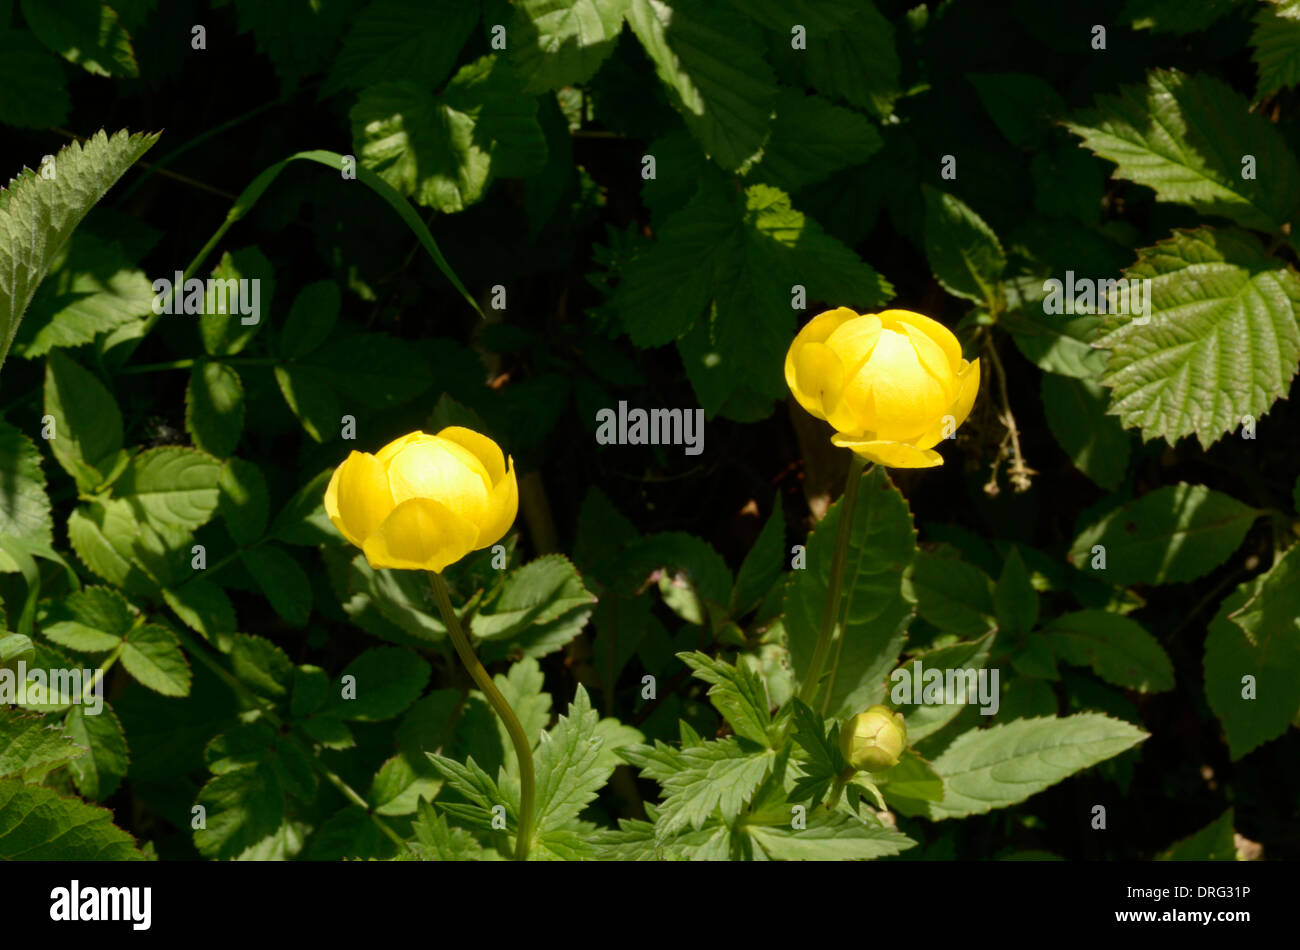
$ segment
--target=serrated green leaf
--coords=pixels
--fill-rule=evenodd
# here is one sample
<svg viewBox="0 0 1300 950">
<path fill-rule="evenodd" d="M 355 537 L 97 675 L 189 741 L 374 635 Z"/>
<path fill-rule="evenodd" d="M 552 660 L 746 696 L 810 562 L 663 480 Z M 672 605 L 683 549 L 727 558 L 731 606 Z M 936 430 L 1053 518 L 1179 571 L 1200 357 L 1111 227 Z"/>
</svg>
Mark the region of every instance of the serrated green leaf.
<svg viewBox="0 0 1300 950">
<path fill-rule="evenodd" d="M 964 641 L 930 650 L 899 666 L 908 673 L 907 679 L 891 674 L 890 700 L 897 712 L 904 715 L 908 740 L 912 745 L 939 731 L 975 702 L 978 697 L 968 692 L 964 702 L 925 702 L 925 676 L 931 670 L 943 671 L 947 683 L 948 671 L 955 671 L 960 678 L 954 681 L 954 687 L 965 690 L 971 682 L 968 671 L 978 671 L 985 667 L 995 634 L 986 634 L 973 641 Z M 920 704 L 913 704 L 914 690 L 919 690 Z M 946 689 L 940 696 L 941 701 L 947 698 Z M 953 698 L 963 698 L 959 692 Z"/>
<path fill-rule="evenodd" d="M 89 800 L 104 800 L 113 794 L 128 771 L 129 757 L 127 742 L 121 725 L 111 707 L 105 704 L 103 709 L 93 715 L 86 713 L 84 705 L 74 705 L 65 718 L 64 730 L 72 740 L 88 749 L 87 753 L 68 763 L 79 793 Z"/>
<path fill-rule="evenodd" d="M 464 3 L 459 0 L 378 0 L 366 6 L 345 38 L 341 50 L 323 90 L 327 95 L 344 88 L 359 89 L 381 82 L 400 79 L 415 81 L 429 88 L 435 87 L 444 81 L 479 17 L 478 5 Z"/>
<path fill-rule="evenodd" d="M 133 596 L 151 596 L 156 592 L 157 583 L 132 557 L 131 542 L 138 537 L 141 525 L 135 518 L 127 502 L 119 499 L 108 499 L 78 506 L 69 517 L 67 526 L 70 544 L 80 560 L 89 570 Z"/>
<path fill-rule="evenodd" d="M 310 580 L 306 572 L 291 555 L 278 546 L 262 545 L 239 552 L 239 558 L 278 615 L 291 626 L 302 627 L 308 622 L 312 608 L 312 594 Z"/>
<path fill-rule="evenodd" d="M 867 860 L 894 855 L 915 846 L 917 842 L 896 830 L 884 827 L 873 820 L 866 821 L 839 811 L 829 812 L 816 808 L 806 821 L 806 827 L 798 829 L 772 825 L 746 825 L 745 829 L 772 860 Z"/>
<path fill-rule="evenodd" d="M 191 674 L 189 666 L 175 633 L 165 627 L 155 624 L 145 624 L 131 629 L 122 648 L 121 661 L 126 670 L 140 683 L 165 696 L 187 696 L 190 690 Z"/>
<path fill-rule="evenodd" d="M 1048 427 L 1058 443 L 1078 469 L 1099 486 L 1110 491 L 1116 490 L 1126 476 L 1130 453 L 1128 437 L 1116 419 L 1106 414 L 1106 393 L 1103 387 L 1090 380 L 1078 379 L 1047 373 L 1042 376 L 1040 391 Z"/>
<path fill-rule="evenodd" d="M 431 671 L 429 664 L 411 651 L 393 647 L 377 647 L 366 651 L 346 667 L 341 676 L 351 677 L 355 695 L 347 694 L 336 684 L 332 689 L 328 707 L 342 719 L 371 722 L 380 721 L 397 716 L 417 699 L 427 684 Z"/>
<path fill-rule="evenodd" d="M 244 394 L 240 377 L 234 369 L 222 363 L 202 361 L 193 366 L 186 394 L 186 429 L 191 435 L 197 447 L 218 458 L 226 458 L 233 452 L 239 441 L 244 419 Z"/>
<path fill-rule="evenodd" d="M 1048 717 L 1018 720 L 986 729 L 971 730 L 957 737 L 932 764 L 945 786 L 944 801 L 929 803 L 929 815 L 934 820 L 966 816 L 1016 804 L 1079 771 L 1120 753 L 1146 738 L 1147 734 L 1134 726 L 1096 713 L 1084 713 L 1063 718 Z"/>
<path fill-rule="evenodd" d="M 797 89 L 782 88 L 777 98 L 771 136 L 764 149 L 762 158 L 751 174 L 757 179 L 791 192 L 824 179 L 839 169 L 863 163 L 883 146 L 883 141 L 872 123 L 859 113 L 835 105 L 821 97 L 807 95 Z"/>
<path fill-rule="evenodd" d="M 1205 229 L 1175 232 L 1170 239 L 1140 250 L 1137 263 L 1124 271 L 1126 279 L 1150 279 L 1149 324 L 1116 314 L 1106 318 L 1106 334 L 1096 344 L 1110 351 L 1102 383 L 1111 390 L 1110 410 L 1129 428 L 1141 427 L 1144 440 L 1161 436 L 1171 443 L 1194 432 L 1206 448 L 1226 433 L 1266 413 L 1277 398 L 1285 396 L 1300 362 L 1300 277 L 1283 263 L 1270 257 L 1254 239 L 1240 232 Z"/>
<path fill-rule="evenodd" d="M 901 63 L 897 52 L 893 27 L 870 0 L 859 0 L 853 4 L 854 14 L 851 22 L 816 41 L 816 52 L 809 57 L 806 69 L 809 84 L 819 92 L 869 112 L 877 118 L 884 118 L 892 114 L 894 101 L 903 93 L 900 83 Z"/>
<path fill-rule="evenodd" d="M 29 27 L 46 46 L 69 61 L 80 65 L 88 72 L 101 76 L 137 77 L 139 73 L 129 35 L 112 7 L 97 0 L 21 0 L 23 16 Z"/>
<path fill-rule="evenodd" d="M 602 757 L 602 739 L 595 733 L 599 714 L 592 710 L 585 689 L 580 685 L 566 715 L 561 715 L 553 728 L 543 736 L 535 755 L 537 782 L 536 824 L 539 832 L 561 827 L 576 818 L 607 781 L 617 763 Z"/>
<path fill-rule="evenodd" d="M 575 566 L 562 555 L 544 555 L 513 571 L 505 578 L 498 595 L 471 618 L 470 631 L 475 637 L 485 640 L 498 640 L 518 635 L 531 625 L 548 623 L 575 609 L 594 603 L 597 598 L 585 588 Z"/>
<path fill-rule="evenodd" d="M 856 712 L 883 696 L 882 682 L 894 666 L 916 607 L 909 579 L 916 550 L 911 515 L 905 500 L 880 466 L 862 476 L 845 568 L 843 594 L 845 601 L 842 645 L 832 645 L 832 657 L 838 652 L 839 664 L 826 710 L 833 718 Z M 842 502 L 836 501 L 810 536 L 807 545 L 807 568 L 794 572 L 785 592 L 785 623 L 793 666 L 798 676 L 806 675 L 815 648 L 829 584 L 829 573 Z"/>
<path fill-rule="evenodd" d="M 48 356 L 44 390 L 45 413 L 54 417 L 49 446 L 55 458 L 83 489 L 95 489 L 115 465 L 123 444 L 123 422 L 116 400 L 97 378 L 60 351 L 54 350 Z M 3 212 L 0 212 L 0 227 L 4 224 Z M 0 264 L 3 264 L 3 249 L 0 249 Z"/>
<path fill-rule="evenodd" d="M 1223 562 L 1236 550 L 1260 512 L 1229 496 L 1200 485 L 1181 484 L 1164 486 L 1106 515 L 1079 533 L 1067 557 L 1076 567 L 1116 585 L 1174 583 L 1195 580 Z M 1092 569 L 1094 545 L 1105 548 L 1105 571 Z"/>
<path fill-rule="evenodd" d="M 672 103 L 711 158 L 728 171 L 740 168 L 759 153 L 768 137 L 777 89 L 772 70 L 760 52 L 763 43 L 753 25 L 732 9 L 698 0 L 677 0 L 670 6 L 660 0 L 633 0 L 627 15 L 630 27 L 651 59 Z"/>
<path fill-rule="evenodd" d="M 202 577 L 195 577 L 176 587 L 164 589 L 163 594 L 166 602 L 186 625 L 200 634 L 210 642 L 217 644 L 225 651 L 224 640 L 236 631 L 236 616 L 228 595 L 216 584 Z"/>
<path fill-rule="evenodd" d="M 925 252 L 931 268 L 940 284 L 951 294 L 988 305 L 996 302 L 999 282 L 1006 265 L 1006 256 L 995 233 L 969 206 L 954 196 L 923 185 L 922 189 L 925 201 Z"/>
<path fill-rule="evenodd" d="M 56 724 L 49 722 L 45 717 L 6 706 L 0 708 L 0 777 L 19 776 L 30 769 L 49 769 L 72 761 L 85 754 L 85 743 L 80 743 Z"/>
<path fill-rule="evenodd" d="M 1157 640 L 1135 621 L 1119 614 L 1098 610 L 1085 610 L 1066 614 L 1052 620 L 1042 630 L 1051 639 L 1055 652 L 1064 662 L 1091 667 L 1098 676 L 1115 685 L 1145 693 L 1169 690 L 1174 687 L 1174 671 L 1170 659 Z"/>
<path fill-rule="evenodd" d="M 1262 99 L 1283 89 L 1294 87 L 1300 80 L 1300 6 L 1292 0 L 1259 6 L 1254 18 L 1255 28 L 1251 36 L 1252 58 L 1257 67 L 1258 75 L 1255 98 Z"/>
<path fill-rule="evenodd" d="M 115 590 L 107 587 L 87 587 L 80 591 L 73 592 L 51 605 L 41 623 L 41 633 L 52 641 L 68 648 L 88 652 L 102 652 L 115 648 L 136 622 L 136 616 L 127 600 Z"/>
<path fill-rule="evenodd" d="M 1158 201 L 1183 203 L 1203 214 L 1227 217 L 1243 226 L 1272 232 L 1291 219 L 1300 201 L 1300 167 L 1275 128 L 1261 115 L 1252 113 L 1246 100 L 1221 80 L 1207 75 L 1190 76 L 1175 70 L 1156 69 L 1148 73 L 1146 86 L 1126 86 L 1118 96 L 1100 96 L 1098 109 L 1083 111 L 1064 125 L 1096 154 L 1117 164 L 1115 175 L 1154 189 Z M 1248 154 L 1265 173 L 1243 178 L 1243 159 Z"/>
<path fill-rule="evenodd" d="M 145 859 L 130 835 L 113 825 L 111 811 L 82 803 L 74 798 L 65 798 L 46 788 L 26 785 L 15 779 L 0 780 L 0 860 L 71 861 L 113 861 Z"/>
<path fill-rule="evenodd" d="M 526 93 L 541 93 L 585 82 L 591 78 L 614 49 L 631 0 L 520 0 L 514 4 L 513 16 L 506 34 L 510 37 L 508 51 Z"/>
<path fill-rule="evenodd" d="M 231 660 L 233 671 L 238 679 L 260 696 L 277 701 L 287 698 L 294 673 L 294 666 L 282 649 L 264 638 L 237 633 L 232 639 Z"/>
<path fill-rule="evenodd" d="M 192 530 L 205 524 L 216 511 L 219 499 L 218 484 L 222 463 L 202 451 L 174 446 L 164 446 L 145 450 L 132 457 L 113 486 L 113 497 L 126 502 L 140 520 L 161 530 L 178 527 Z"/>
<path fill-rule="evenodd" d="M 917 612 L 921 617 L 941 630 L 964 636 L 980 636 L 996 625 L 993 596 L 993 581 L 977 567 L 959 559 L 919 551 L 916 558 L 913 576 L 913 588 L 917 601 Z"/>
<path fill-rule="evenodd" d="M 765 747 L 771 747 L 773 740 L 770 704 L 763 681 L 745 665 L 735 666 L 702 653 L 679 653 L 680 659 L 690 667 L 696 677 L 711 684 L 708 694 L 710 700 L 737 734 Z"/>
<path fill-rule="evenodd" d="M 230 356 L 240 353 L 264 323 L 266 315 L 270 313 L 275 283 L 271 264 L 257 247 L 249 247 L 224 254 L 207 282 L 203 308 L 198 320 L 199 332 L 206 352 L 212 356 Z"/>
<path fill-rule="evenodd" d="M 678 754 L 678 769 L 660 780 L 665 793 L 655 831 L 661 841 L 688 827 L 699 830 L 717 811 L 725 822 L 735 819 L 771 771 L 777 756 L 770 750 L 758 751 L 751 745 L 746 746 L 731 737 L 682 750 Z"/>
<path fill-rule="evenodd" d="M 1231 757 L 1235 761 L 1262 744 L 1286 732 L 1300 710 L 1300 597 L 1300 547 L 1293 546 L 1269 571 L 1242 584 L 1224 600 L 1209 626 L 1205 644 L 1205 686 L 1208 703 L 1223 724 Z"/>
<path fill-rule="evenodd" d="M 233 858 L 277 832 L 283 822 L 285 811 L 284 791 L 275 770 L 268 761 L 255 766 L 240 768 L 214 777 L 199 792 L 197 803 L 205 809 L 206 825 L 194 832 L 194 845 L 203 856 L 216 859 Z"/>
<path fill-rule="evenodd" d="M 53 521 L 39 449 L 22 431 L 0 420 L 0 501 L 0 536 L 29 540 L 50 545 L 53 540 Z"/>
<path fill-rule="evenodd" d="M 419 816 L 412 827 L 416 839 L 411 846 L 418 860 L 435 861 L 490 860 L 496 853 L 485 850 L 469 832 L 449 825 L 443 815 L 437 813 L 434 806 L 422 799 L 417 807 Z"/>
</svg>

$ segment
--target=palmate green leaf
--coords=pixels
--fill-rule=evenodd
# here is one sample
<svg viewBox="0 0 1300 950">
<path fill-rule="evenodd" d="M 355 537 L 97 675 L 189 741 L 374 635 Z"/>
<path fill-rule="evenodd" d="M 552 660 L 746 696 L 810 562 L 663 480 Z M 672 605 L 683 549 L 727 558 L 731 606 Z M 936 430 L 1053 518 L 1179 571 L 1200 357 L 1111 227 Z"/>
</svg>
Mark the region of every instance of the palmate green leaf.
<svg viewBox="0 0 1300 950">
<path fill-rule="evenodd" d="M 1123 481 L 1127 471 L 1130 454 L 1129 439 L 1117 419 L 1106 414 L 1106 389 L 1093 381 L 1045 373 L 1041 379 L 1040 392 L 1048 426 L 1057 442 L 1078 469 L 1099 486 L 1110 491 L 1116 490 Z"/>
<path fill-rule="evenodd" d="M 191 673 L 188 662 L 173 631 L 159 624 L 145 624 L 131 629 L 122 648 L 121 663 L 130 675 L 143 685 L 163 695 L 177 697 L 186 696 L 190 693 Z"/>
<path fill-rule="evenodd" d="M 1244 423 L 1246 415 L 1258 419 L 1287 391 L 1300 363 L 1300 276 L 1280 261 L 1270 258 L 1256 240 L 1240 232 L 1203 229 L 1174 232 L 1172 237 L 1140 252 L 1137 263 L 1123 272 L 1128 279 L 1150 279 L 1149 325 L 1114 313 L 1105 320 L 1106 333 L 1096 344 L 1110 351 L 1102 381 L 1111 391 L 1110 413 L 1118 415 L 1126 427 L 1140 427 L 1145 440 L 1160 437 L 1171 443 L 1194 432 L 1204 448 Z"/>
<path fill-rule="evenodd" d="M 985 729 L 971 730 L 957 737 L 931 765 L 945 783 L 945 799 L 929 804 L 929 814 L 933 821 L 983 813 L 1020 802 L 1079 771 L 1120 753 L 1146 738 L 1147 734 L 1130 724 L 1095 713 L 1084 713 L 1062 718 L 1050 717 L 1023 719 Z"/>
<path fill-rule="evenodd" d="M 236 370 L 221 362 L 199 361 L 192 369 L 186 393 L 185 426 L 197 447 L 218 458 L 226 458 L 233 452 L 239 441 L 244 419 L 244 396 L 242 383 Z"/>
<path fill-rule="evenodd" d="M 144 318 L 151 313 L 154 296 L 151 283 L 142 270 L 135 268 L 119 242 L 104 240 L 87 231 L 78 231 L 73 234 L 65 249 L 52 264 L 49 275 L 34 296 L 14 341 L 15 352 L 25 358 L 38 357 L 59 346 L 76 346 L 92 341 L 95 336 Z"/>
<path fill-rule="evenodd" d="M 627 16 L 629 25 L 654 65 L 672 103 L 709 156 L 727 171 L 739 169 L 758 154 L 768 137 L 777 88 L 772 70 L 761 52 L 764 43 L 755 27 L 734 9 L 706 0 L 675 0 L 671 6 L 661 0 L 632 0 Z"/>
<path fill-rule="evenodd" d="M 1237 859 L 1234 823 L 1235 817 L 1233 808 L 1229 808 L 1222 816 L 1194 834 L 1175 843 L 1154 857 L 1159 861 L 1233 861 Z"/>
<path fill-rule="evenodd" d="M 660 781 L 664 794 L 656 824 L 657 839 L 662 842 L 688 827 L 698 830 L 718 812 L 726 823 L 735 819 L 771 771 L 776 759 L 776 753 L 732 737 L 678 750 L 658 744 L 656 751 L 634 746 L 621 751 L 623 756 L 643 769 L 646 775 Z"/>
<path fill-rule="evenodd" d="M 1055 652 L 1064 662 L 1091 667 L 1098 676 L 1114 685 L 1144 693 L 1165 691 L 1174 687 L 1174 671 L 1169 657 L 1156 639 L 1132 619 L 1119 614 L 1098 610 L 1085 610 L 1065 614 L 1047 623 L 1043 629 L 1050 638 Z"/>
<path fill-rule="evenodd" d="M 292 556 L 283 549 L 274 545 L 261 545 L 240 552 L 239 558 L 278 615 L 291 626 L 301 627 L 306 625 L 312 611 L 312 594 L 310 580 L 306 572 Z"/>
<path fill-rule="evenodd" d="M 1252 57 L 1259 72 L 1255 99 L 1260 99 L 1300 83 L 1300 4 L 1293 0 L 1285 0 L 1281 2 L 1259 5 L 1254 19 L 1255 28 L 1251 36 Z"/>
<path fill-rule="evenodd" d="M 509 55 L 526 93 L 542 93 L 589 80 L 613 51 L 632 0 L 519 0 L 514 6 L 513 16 L 507 30 Z"/>
<path fill-rule="evenodd" d="M 771 136 L 764 148 L 762 159 L 751 172 L 752 177 L 791 192 L 824 179 L 839 169 L 863 163 L 883 146 L 883 141 L 872 123 L 859 113 L 837 106 L 822 97 L 806 95 L 800 90 L 783 88 L 777 98 Z"/>
<path fill-rule="evenodd" d="M 46 128 L 63 124 L 70 107 L 64 71 L 61 63 L 27 30 L 0 30 L 0 123 L 25 128 Z"/>
<path fill-rule="evenodd" d="M 896 662 L 916 607 L 909 578 L 917 547 L 908 504 L 881 467 L 864 474 L 854 514 L 843 585 L 845 602 L 842 644 L 832 645 L 832 658 L 838 651 L 839 665 L 826 709 L 833 718 L 858 711 L 883 696 L 882 683 Z M 805 676 L 815 648 L 829 582 L 830 567 L 842 503 L 838 500 L 807 539 L 807 568 L 794 572 L 785 592 L 785 626 L 795 673 Z"/>
<path fill-rule="evenodd" d="M 123 434 L 122 418 L 115 399 L 97 378 L 57 349 L 48 356 L 44 392 L 45 413 L 53 417 L 53 429 L 49 443 L 51 452 L 63 468 L 74 476 L 82 489 L 96 488 L 120 462 Z"/>
<path fill-rule="evenodd" d="M 378 0 L 368 4 L 356 18 L 322 91 L 328 95 L 343 89 L 360 89 L 377 83 L 395 80 L 410 80 L 431 89 L 438 86 L 448 75 L 462 46 L 468 38 L 479 17 L 478 5 L 457 0 Z"/>
<path fill-rule="evenodd" d="M 0 710 L 0 778 L 19 776 L 31 769 L 47 770 L 72 761 L 86 753 L 85 743 L 79 743 L 61 728 L 44 717 L 4 705 Z"/>
<path fill-rule="evenodd" d="M 1076 538 L 1067 557 L 1076 567 L 1116 585 L 1174 583 L 1195 580 L 1219 565 L 1235 551 L 1260 512 L 1229 496 L 1198 485 L 1181 484 L 1164 486 L 1108 514 L 1082 531 Z M 1093 545 L 1105 547 L 1105 570 L 1093 571 Z"/>
<path fill-rule="evenodd" d="M 112 7 L 97 0 L 20 0 L 24 20 L 41 41 L 50 49 L 94 75 L 136 77 L 139 73 L 129 36 Z"/>
<path fill-rule="evenodd" d="M 145 450 L 132 457 L 113 486 L 113 498 L 125 501 L 140 520 L 161 529 L 179 527 L 192 530 L 205 524 L 216 511 L 219 499 L 218 484 L 221 468 L 221 462 L 204 452 L 177 446 L 163 446 Z"/>
<path fill-rule="evenodd" d="M 115 648 L 135 624 L 137 615 L 127 600 L 113 588 L 88 586 L 51 604 L 41 621 L 40 628 L 42 635 L 60 645 L 85 652 L 103 652 Z"/>
<path fill-rule="evenodd" d="M 432 752 L 426 754 L 436 769 L 446 778 L 447 783 L 466 799 L 466 803 L 439 800 L 438 807 L 457 818 L 460 822 L 480 831 L 493 832 L 501 830 L 492 828 L 493 810 L 498 805 L 504 807 L 508 830 L 517 830 L 519 805 L 517 787 L 514 796 L 505 794 L 471 756 L 462 764 L 448 757 Z"/>
<path fill-rule="evenodd" d="M 897 52 L 893 27 L 870 0 L 857 0 L 852 4 L 854 15 L 849 23 L 816 40 L 808 54 L 807 77 L 810 85 L 824 95 L 839 99 L 857 108 L 866 110 L 878 118 L 887 118 L 893 111 L 893 103 L 902 93 L 900 82 L 901 64 Z"/>
<path fill-rule="evenodd" d="M 113 794 L 127 773 L 130 761 L 127 742 L 121 724 L 110 706 L 106 704 L 98 714 L 87 714 L 84 705 L 75 705 L 69 710 L 63 727 L 67 736 L 88 751 L 68 764 L 79 793 L 86 799 L 101 801 Z"/>
<path fill-rule="evenodd" d="M 798 760 L 798 768 L 803 774 L 796 778 L 789 794 L 789 801 L 796 802 L 811 800 L 815 805 L 824 799 L 833 781 L 847 766 L 838 747 L 838 726 L 829 734 L 822 718 L 796 697 L 792 701 L 792 718 L 794 726 L 794 740 L 807 755 L 807 760 Z"/>
<path fill-rule="evenodd" d="M 0 861 L 28 860 L 61 861 L 116 861 L 145 859 L 130 835 L 113 825 L 111 812 L 73 798 L 62 797 L 50 789 L 27 785 L 15 779 L 2 779 L 0 783 Z"/>
<path fill-rule="evenodd" d="M 1261 115 L 1252 113 L 1246 100 L 1219 79 L 1205 75 L 1190 76 L 1175 70 L 1156 69 L 1148 73 L 1146 85 L 1125 87 L 1118 96 L 1100 96 L 1098 109 L 1082 111 L 1064 125 L 1096 154 L 1117 164 L 1115 175 L 1154 189 L 1158 201 L 1184 203 L 1201 213 L 1229 218 L 1242 226 L 1272 232 L 1291 219 L 1300 204 L 1300 167 L 1275 128 Z M 1242 177 L 1244 155 L 1254 156 L 1259 171 L 1253 178 Z"/>
<path fill-rule="evenodd" d="M 53 522 L 40 453 L 33 441 L 20 430 L 4 421 L 0 421 L 0 536 L 22 539 L 44 544 L 51 544 L 53 540 Z M 0 566 L 7 557 L 0 553 Z"/>
<path fill-rule="evenodd" d="M 765 747 L 771 747 L 775 738 L 769 701 L 763 681 L 746 665 L 735 666 L 699 652 L 687 652 L 677 654 L 692 670 L 696 677 L 711 684 L 707 694 L 711 702 L 729 723 L 736 734 Z"/>
<path fill-rule="evenodd" d="M 46 273 L 84 216 L 114 183 L 157 140 L 157 136 L 118 133 L 110 139 L 102 130 L 86 142 L 69 144 L 55 156 L 54 177 L 46 178 L 26 169 L 0 196 L 0 274 L 5 275 L 0 280 L 0 366 L 7 354 L 22 316 Z"/>
<path fill-rule="evenodd" d="M 1233 761 L 1285 732 L 1300 712 L 1300 596 L 1300 547 L 1293 546 L 1269 571 L 1241 585 L 1225 599 L 1208 627 L 1205 649 L 1205 686 L 1208 703 L 1221 721 Z"/>
<path fill-rule="evenodd" d="M 951 294 L 989 305 L 996 300 L 998 282 L 1006 265 L 1006 256 L 995 233 L 970 207 L 954 196 L 923 185 L 922 189 L 925 200 L 925 252 L 931 268 L 940 284 Z"/>
<path fill-rule="evenodd" d="M 827 812 L 824 808 L 813 809 L 804 828 L 794 829 L 788 826 L 745 824 L 745 830 L 772 860 L 867 860 L 894 855 L 915 846 L 917 842 L 896 830 L 884 827 L 873 820 L 864 820 L 839 811 Z"/>
<path fill-rule="evenodd" d="M 438 96 L 412 82 L 387 82 L 366 88 L 350 114 L 354 139 L 362 164 L 418 203 L 448 213 L 460 211 L 481 199 L 493 178 L 524 177 L 542 168 L 547 156 L 545 138 L 537 118 L 537 100 L 522 93 L 508 61 L 489 54 L 460 69 Z"/>
</svg>

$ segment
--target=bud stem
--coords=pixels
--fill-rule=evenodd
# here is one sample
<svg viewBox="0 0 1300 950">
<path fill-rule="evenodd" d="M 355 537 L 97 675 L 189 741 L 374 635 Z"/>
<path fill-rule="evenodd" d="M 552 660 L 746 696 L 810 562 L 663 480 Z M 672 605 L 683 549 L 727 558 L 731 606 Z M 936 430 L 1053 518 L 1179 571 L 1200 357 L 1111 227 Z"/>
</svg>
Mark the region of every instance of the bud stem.
<svg viewBox="0 0 1300 950">
<path fill-rule="evenodd" d="M 469 674 L 504 724 L 514 747 L 518 760 L 521 786 L 519 819 L 516 843 L 516 860 L 526 861 L 533 833 L 535 782 L 531 745 L 515 713 L 476 656 L 452 606 L 446 583 L 440 573 L 429 571 L 429 575 L 436 603 L 456 651 Z"/>
<path fill-rule="evenodd" d="M 802 684 L 799 699 L 812 708 L 820 686 L 820 682 L 837 624 L 846 561 L 857 497 L 866 461 L 856 454 L 852 454 L 846 483 L 840 506 L 837 533 L 830 571 L 829 585 L 817 641 L 807 675 Z"/>
</svg>

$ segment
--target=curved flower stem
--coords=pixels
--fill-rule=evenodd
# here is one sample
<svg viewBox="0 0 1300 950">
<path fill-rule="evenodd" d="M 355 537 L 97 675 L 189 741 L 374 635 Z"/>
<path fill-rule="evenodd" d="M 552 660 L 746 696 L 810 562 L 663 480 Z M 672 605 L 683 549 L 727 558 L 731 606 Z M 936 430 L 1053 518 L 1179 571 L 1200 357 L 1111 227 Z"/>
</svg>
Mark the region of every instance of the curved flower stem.
<svg viewBox="0 0 1300 950">
<path fill-rule="evenodd" d="M 841 612 L 837 607 L 837 617 L 840 621 L 839 625 L 840 635 L 835 642 L 835 654 L 831 666 L 821 710 L 823 718 L 827 713 L 842 652 L 843 643 L 847 634 L 847 604 L 843 604 L 843 617 L 839 617 Z M 865 468 L 861 474 L 870 473 L 875 467 L 875 463 Z M 850 509 L 847 516 L 851 521 L 854 512 Z M 843 535 L 837 533 L 837 545 Z M 847 556 L 847 549 L 844 553 L 844 560 Z M 841 565 L 841 573 L 844 567 L 843 561 Z M 840 517 L 846 517 L 843 511 Z M 860 483 L 861 477 L 856 480 Z"/>
<path fill-rule="evenodd" d="M 799 699 L 811 707 L 817 694 L 838 618 L 846 559 L 858 491 L 865 466 L 865 460 L 853 453 L 839 512 L 839 522 L 830 571 L 829 586 L 818 637 L 807 675 L 800 689 Z"/>
<path fill-rule="evenodd" d="M 516 860 L 526 860 L 533 835 L 535 780 L 531 746 L 517 717 L 508 702 L 496 687 L 488 673 L 476 656 L 452 606 L 446 583 L 440 573 L 429 571 L 429 575 L 437 605 L 456 651 L 469 674 L 503 722 L 513 744 L 518 760 L 521 785 L 520 808 L 516 848 Z"/>
</svg>

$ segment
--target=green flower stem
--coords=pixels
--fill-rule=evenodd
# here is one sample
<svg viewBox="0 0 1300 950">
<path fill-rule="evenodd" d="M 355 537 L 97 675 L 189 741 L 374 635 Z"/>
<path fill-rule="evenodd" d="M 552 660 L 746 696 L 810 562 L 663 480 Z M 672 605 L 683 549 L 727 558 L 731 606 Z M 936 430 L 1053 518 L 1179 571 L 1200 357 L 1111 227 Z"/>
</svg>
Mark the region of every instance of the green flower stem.
<svg viewBox="0 0 1300 950">
<path fill-rule="evenodd" d="M 840 508 L 839 521 L 830 573 L 829 586 L 818 637 L 810 667 L 799 692 L 799 699 L 811 707 L 818 693 L 820 681 L 837 625 L 845 567 L 856 501 L 866 460 L 853 453 Z"/>
<path fill-rule="evenodd" d="M 847 623 L 847 604 L 845 604 L 842 611 L 837 608 L 837 618 L 840 619 L 839 628 L 841 632 L 835 643 L 835 654 L 827 681 L 826 693 L 823 697 L 821 712 L 822 716 L 826 716 L 831 695 L 832 695 L 836 676 L 841 657 Z M 874 463 L 865 468 L 862 474 L 870 473 L 875 467 Z M 837 537 L 837 544 L 845 535 L 842 531 Z M 853 514 L 851 509 L 848 514 L 850 520 Z M 856 481 L 861 482 L 861 476 Z M 840 618 L 841 611 L 844 615 Z M 855 460 L 859 457 L 855 455 Z"/>
<path fill-rule="evenodd" d="M 447 586 L 441 574 L 430 571 L 429 574 L 436 602 L 453 644 L 462 662 L 474 681 L 504 724 L 513 744 L 518 759 L 521 785 L 520 808 L 516 848 L 516 859 L 522 861 L 527 859 L 533 833 L 535 782 L 531 745 L 515 713 L 475 654 L 452 606 Z"/>
</svg>

